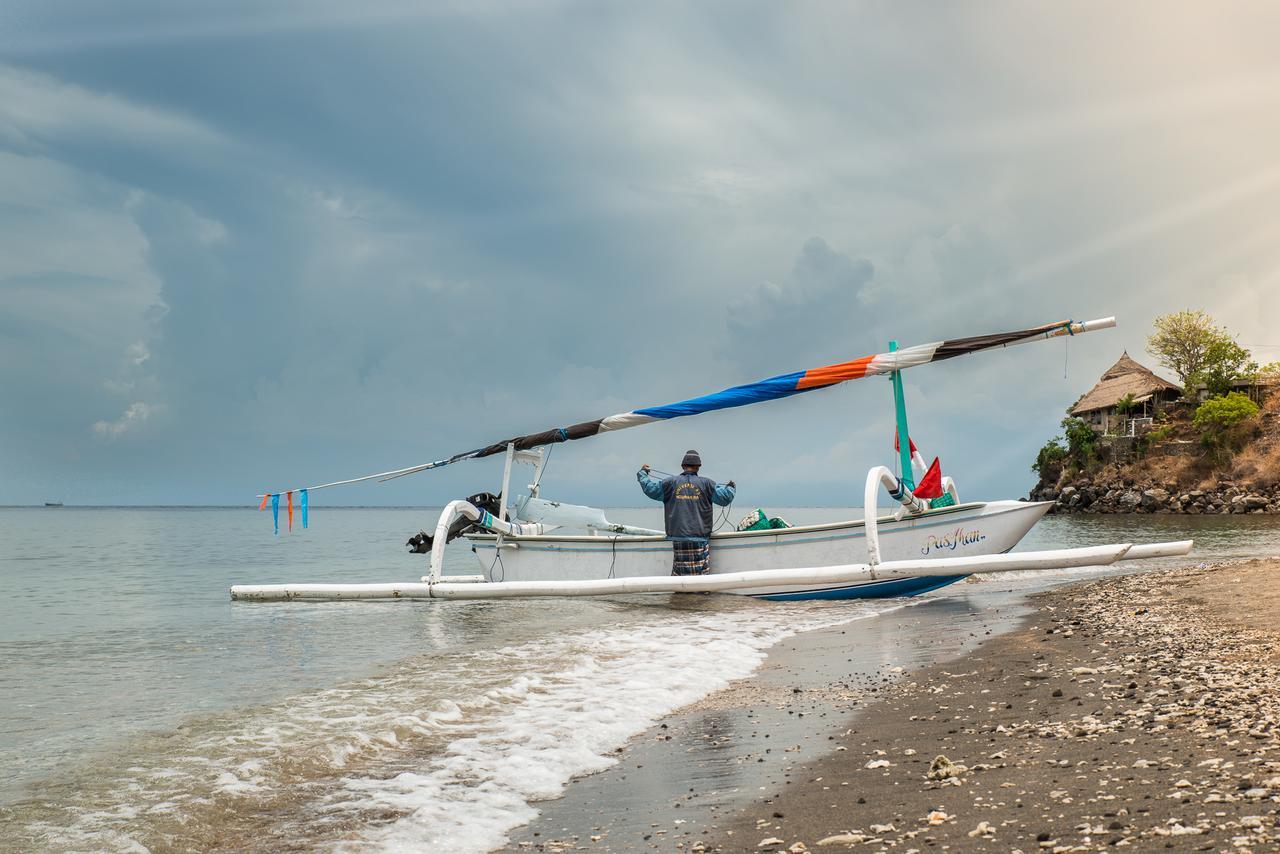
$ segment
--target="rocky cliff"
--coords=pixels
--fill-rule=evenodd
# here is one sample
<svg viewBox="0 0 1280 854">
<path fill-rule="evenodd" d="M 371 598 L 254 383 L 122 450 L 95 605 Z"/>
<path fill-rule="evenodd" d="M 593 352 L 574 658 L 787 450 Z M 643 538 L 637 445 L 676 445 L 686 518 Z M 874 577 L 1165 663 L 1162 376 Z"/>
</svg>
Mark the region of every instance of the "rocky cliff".
<svg viewBox="0 0 1280 854">
<path fill-rule="evenodd" d="M 1101 441 L 1098 456 L 1081 465 L 1071 461 L 1044 472 L 1028 498 L 1055 501 L 1053 512 L 1089 513 L 1218 514 L 1280 513 L 1280 393 L 1273 393 L 1241 436 L 1241 445 L 1229 454 L 1206 450 L 1192 421 L 1193 411 L 1191 405 L 1174 406 L 1145 438 Z"/>
</svg>

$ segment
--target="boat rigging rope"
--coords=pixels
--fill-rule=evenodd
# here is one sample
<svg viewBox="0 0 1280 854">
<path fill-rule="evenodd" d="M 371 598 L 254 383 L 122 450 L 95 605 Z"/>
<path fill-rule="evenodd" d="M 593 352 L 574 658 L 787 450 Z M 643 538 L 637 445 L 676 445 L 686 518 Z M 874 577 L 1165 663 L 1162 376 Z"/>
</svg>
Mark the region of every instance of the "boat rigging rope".
<svg viewBox="0 0 1280 854">
<path fill-rule="evenodd" d="M 556 445 L 552 444 L 547 446 L 542 459 L 541 465 L 538 469 L 534 483 L 530 485 L 530 491 L 532 495 L 536 496 L 539 492 L 541 480 L 546 471 L 550 458 Z"/>
<path fill-rule="evenodd" d="M 501 546 L 499 543 L 495 548 L 495 557 L 489 569 L 488 575 L 491 582 L 497 581 L 498 582 L 505 580 L 505 566 L 502 561 L 501 554 Z M 494 576 L 494 567 L 500 567 L 500 573 L 496 579 Z"/>
</svg>

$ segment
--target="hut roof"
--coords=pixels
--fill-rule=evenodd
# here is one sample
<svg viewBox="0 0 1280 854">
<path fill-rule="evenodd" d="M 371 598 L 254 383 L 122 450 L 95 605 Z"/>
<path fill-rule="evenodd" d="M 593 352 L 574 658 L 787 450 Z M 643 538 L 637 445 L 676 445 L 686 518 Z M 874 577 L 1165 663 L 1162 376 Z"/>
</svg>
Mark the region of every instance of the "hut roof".
<svg viewBox="0 0 1280 854">
<path fill-rule="evenodd" d="M 1105 372 L 1099 382 L 1072 407 L 1072 414 L 1077 415 L 1114 406 L 1127 395 L 1132 394 L 1136 401 L 1165 390 L 1181 393 L 1182 388 L 1158 376 L 1132 359 L 1126 351 L 1114 365 Z"/>
</svg>

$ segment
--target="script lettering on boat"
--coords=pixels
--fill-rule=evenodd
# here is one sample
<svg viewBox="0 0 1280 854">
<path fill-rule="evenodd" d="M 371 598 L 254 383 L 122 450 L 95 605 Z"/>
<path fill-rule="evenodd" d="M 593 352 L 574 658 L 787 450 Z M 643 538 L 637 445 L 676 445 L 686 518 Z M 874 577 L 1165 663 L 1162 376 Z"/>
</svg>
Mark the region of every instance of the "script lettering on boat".
<svg viewBox="0 0 1280 854">
<path fill-rule="evenodd" d="M 921 554 L 926 556 L 935 551 L 955 551 L 958 547 L 975 544 L 986 540 L 986 535 L 977 529 L 967 530 L 961 527 L 948 534 L 940 536 L 936 535 L 929 535 L 921 549 Z"/>
</svg>

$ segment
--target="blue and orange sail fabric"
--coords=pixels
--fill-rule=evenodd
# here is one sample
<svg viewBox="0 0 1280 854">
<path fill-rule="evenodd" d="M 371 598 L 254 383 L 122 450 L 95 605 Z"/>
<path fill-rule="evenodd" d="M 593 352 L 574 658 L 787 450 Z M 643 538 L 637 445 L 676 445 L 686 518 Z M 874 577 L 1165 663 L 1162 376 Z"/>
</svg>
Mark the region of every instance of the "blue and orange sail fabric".
<svg viewBox="0 0 1280 854">
<path fill-rule="evenodd" d="M 991 349 L 1079 333 L 1114 326 L 1114 317 L 1101 320 L 1078 323 L 1067 320 L 1030 328 L 923 344 L 828 365 L 784 374 L 665 405 L 643 408 L 511 438 L 420 465 L 307 487 L 312 490 L 371 480 L 385 480 L 449 465 L 456 462 L 504 453 L 509 446 L 523 450 L 575 440 L 650 423 L 779 399 L 871 376 L 888 374 L 912 367 Z"/>
<path fill-rule="evenodd" d="M 1032 328 L 918 345 L 815 368 L 788 373 L 666 405 L 639 409 L 569 426 L 516 437 L 429 463 L 369 477 L 394 477 L 439 467 L 466 459 L 480 458 L 505 452 L 509 443 L 519 450 L 583 438 L 654 422 L 779 399 L 871 376 L 880 375 L 985 350 L 1034 340 L 1074 334 L 1071 330 L 1083 324 L 1062 321 Z"/>
</svg>

